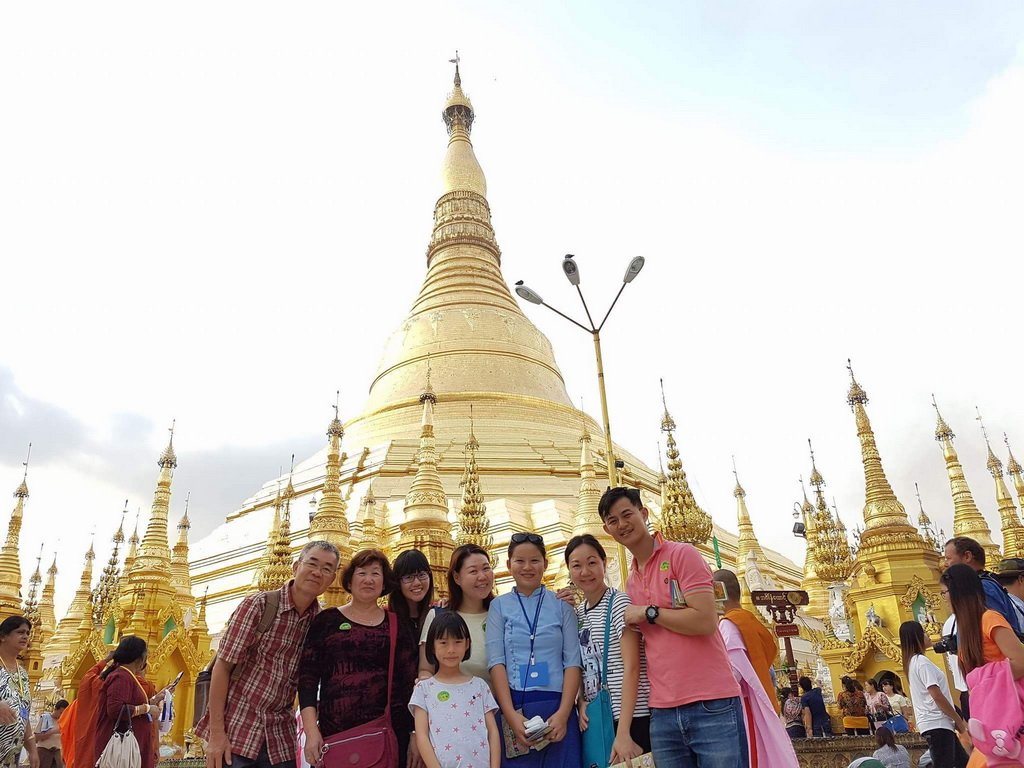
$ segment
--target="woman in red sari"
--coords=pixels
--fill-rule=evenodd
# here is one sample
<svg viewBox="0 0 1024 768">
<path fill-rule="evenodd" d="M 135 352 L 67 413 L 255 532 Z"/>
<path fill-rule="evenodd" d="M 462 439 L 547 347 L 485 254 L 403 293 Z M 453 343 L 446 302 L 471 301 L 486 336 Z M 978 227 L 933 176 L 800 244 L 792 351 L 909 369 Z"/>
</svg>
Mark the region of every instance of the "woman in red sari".
<svg viewBox="0 0 1024 768">
<path fill-rule="evenodd" d="M 140 748 L 141 768 L 155 768 L 155 750 L 153 721 L 159 714 L 159 707 L 152 703 L 139 678 L 146 666 L 148 654 L 146 642 L 137 636 L 127 636 L 122 639 L 113 653 L 113 664 L 100 674 L 101 681 L 97 704 L 95 759 L 99 758 L 115 730 L 125 731 L 129 723 Z"/>
</svg>

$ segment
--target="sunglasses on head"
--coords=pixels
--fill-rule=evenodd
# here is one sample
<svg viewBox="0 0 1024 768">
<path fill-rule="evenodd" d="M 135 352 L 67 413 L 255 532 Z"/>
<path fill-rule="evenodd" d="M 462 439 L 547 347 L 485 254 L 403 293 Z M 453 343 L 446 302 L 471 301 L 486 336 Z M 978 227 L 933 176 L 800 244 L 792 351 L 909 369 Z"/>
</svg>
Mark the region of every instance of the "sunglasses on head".
<svg viewBox="0 0 1024 768">
<path fill-rule="evenodd" d="M 544 541 L 540 535 L 530 532 L 516 532 L 511 537 L 511 543 L 515 544 L 528 543 L 536 545 L 543 545 Z"/>
</svg>

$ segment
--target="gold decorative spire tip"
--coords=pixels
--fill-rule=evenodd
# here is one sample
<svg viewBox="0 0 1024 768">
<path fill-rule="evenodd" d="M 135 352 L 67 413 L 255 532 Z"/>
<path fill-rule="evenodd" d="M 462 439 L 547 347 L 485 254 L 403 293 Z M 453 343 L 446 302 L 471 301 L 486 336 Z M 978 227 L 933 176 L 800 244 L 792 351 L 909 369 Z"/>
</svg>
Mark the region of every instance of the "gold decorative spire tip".
<svg viewBox="0 0 1024 768">
<path fill-rule="evenodd" d="M 847 368 L 850 375 L 851 383 L 847 400 L 852 409 L 857 404 L 865 405 L 869 402 L 865 391 L 856 380 L 853 372 L 851 360 L 848 357 Z"/>
<path fill-rule="evenodd" d="M 176 423 L 172 418 L 172 425 L 169 429 L 170 436 L 168 444 L 158 460 L 158 466 L 162 468 L 167 468 L 174 469 L 177 465 L 176 455 L 173 446 L 173 440 Z"/>
<path fill-rule="evenodd" d="M 329 438 L 334 437 L 342 438 L 344 435 L 344 428 L 339 416 L 340 390 L 336 390 L 336 400 L 333 406 L 334 410 L 334 418 L 330 423 L 328 428 L 327 435 Z"/>
<path fill-rule="evenodd" d="M 659 378 L 662 399 L 664 411 L 661 424 L 662 431 L 669 432 L 676 430 L 676 425 L 668 410 L 664 387 L 663 379 Z"/>
<path fill-rule="evenodd" d="M 819 489 L 826 484 L 823 477 L 816 467 L 815 458 L 812 442 L 810 438 L 808 438 L 808 443 L 812 465 L 812 472 L 809 478 L 810 484 L 817 489 Z"/>
<path fill-rule="evenodd" d="M 31 454 L 32 444 L 31 441 L 28 445 L 26 458 L 23 464 L 24 469 L 22 482 L 18 486 L 14 494 L 15 498 L 27 498 L 29 495 L 27 484 L 27 472 Z"/>
<path fill-rule="evenodd" d="M 740 498 L 745 497 L 745 491 L 742 487 L 738 478 L 738 474 L 736 464 L 735 457 L 733 454 L 732 458 L 733 472 L 735 480 L 735 488 L 733 494 L 735 497 Z"/>
</svg>

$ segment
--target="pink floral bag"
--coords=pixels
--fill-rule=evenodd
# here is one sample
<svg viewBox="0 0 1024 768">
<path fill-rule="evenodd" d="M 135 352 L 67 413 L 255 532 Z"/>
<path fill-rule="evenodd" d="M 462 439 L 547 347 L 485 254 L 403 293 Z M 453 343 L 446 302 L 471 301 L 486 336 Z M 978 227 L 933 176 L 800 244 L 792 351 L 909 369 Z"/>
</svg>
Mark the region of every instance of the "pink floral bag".
<svg viewBox="0 0 1024 768">
<path fill-rule="evenodd" d="M 1009 661 L 1005 659 L 986 664 L 973 670 L 967 675 L 966 680 L 970 693 L 970 707 L 971 717 L 968 723 L 968 730 L 975 747 L 987 756 L 989 766 L 1024 765 L 1024 680 L 1014 680 Z"/>
</svg>

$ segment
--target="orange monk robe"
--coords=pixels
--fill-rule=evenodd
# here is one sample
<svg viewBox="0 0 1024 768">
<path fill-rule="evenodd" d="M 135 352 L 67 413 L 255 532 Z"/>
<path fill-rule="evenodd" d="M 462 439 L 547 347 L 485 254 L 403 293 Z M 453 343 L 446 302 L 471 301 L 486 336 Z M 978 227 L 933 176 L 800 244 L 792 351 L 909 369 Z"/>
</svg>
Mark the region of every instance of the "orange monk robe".
<svg viewBox="0 0 1024 768">
<path fill-rule="evenodd" d="M 62 713 L 58 720 L 58 725 L 62 733 L 74 734 L 78 710 L 79 700 L 76 698 Z M 75 741 L 73 737 L 61 745 L 62 760 L 66 768 L 73 768 L 74 756 L 74 749 Z"/>
<path fill-rule="evenodd" d="M 734 623 L 742 635 L 751 664 L 777 713 L 782 711 L 769 669 L 773 667 L 778 655 L 778 647 L 776 638 L 753 614 L 741 607 L 725 612 L 724 617 Z"/>
<path fill-rule="evenodd" d="M 99 676 L 108 662 L 100 661 L 86 672 L 79 685 L 78 693 L 75 701 L 78 706 L 73 732 L 74 736 L 72 754 L 80 758 L 78 762 L 82 765 L 92 765 L 95 761 L 94 757 L 97 720 L 97 714 L 98 694 L 101 683 Z"/>
</svg>

